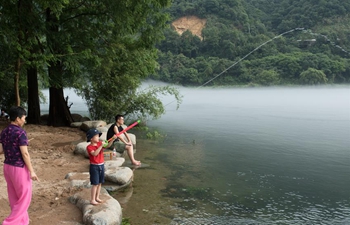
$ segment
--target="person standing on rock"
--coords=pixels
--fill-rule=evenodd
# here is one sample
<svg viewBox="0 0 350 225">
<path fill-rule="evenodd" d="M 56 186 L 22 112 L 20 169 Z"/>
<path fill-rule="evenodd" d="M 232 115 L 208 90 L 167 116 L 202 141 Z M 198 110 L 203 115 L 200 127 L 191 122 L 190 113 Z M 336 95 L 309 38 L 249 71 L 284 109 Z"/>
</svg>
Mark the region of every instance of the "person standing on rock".
<svg viewBox="0 0 350 225">
<path fill-rule="evenodd" d="M 122 136 L 118 136 L 116 140 L 114 141 L 113 146 L 116 150 L 118 152 L 122 153 L 126 150 L 132 164 L 137 166 L 141 165 L 141 162 L 136 160 L 135 159 L 134 157 L 133 144 L 127 132 L 123 132 L 127 140 L 125 140 Z M 111 125 L 107 132 L 107 140 L 108 140 L 112 137 L 117 135 L 119 132 L 123 131 L 124 119 L 123 115 L 116 115 L 115 118 L 115 123 Z"/>
<path fill-rule="evenodd" d="M 0 154 L 5 154 L 5 158 L 3 170 L 4 176 L 7 183 L 7 188 L 8 196 L 11 212 L 9 216 L 3 221 L 2 225 L 29 225 L 29 220 L 28 209 L 31 203 L 32 191 L 32 180 L 39 181 L 39 180 L 32 166 L 30 156 L 28 152 L 28 141 L 26 133 L 22 128 L 25 123 L 26 117 L 26 111 L 21 107 L 12 107 L 9 111 L 10 124 L 1 132 L 0 139 Z"/>
<path fill-rule="evenodd" d="M 115 137 L 107 144 L 99 140 L 102 133 L 97 130 L 98 129 L 92 129 L 88 130 L 86 135 L 87 137 L 87 142 L 91 142 L 86 148 L 89 156 L 90 162 L 90 167 L 89 171 L 90 177 L 90 181 L 92 186 L 91 191 L 91 199 L 90 203 L 93 205 L 97 205 L 103 202 L 99 197 L 101 189 L 102 183 L 104 183 L 104 161 L 103 148 L 107 148 L 111 146 L 115 138 Z"/>
</svg>

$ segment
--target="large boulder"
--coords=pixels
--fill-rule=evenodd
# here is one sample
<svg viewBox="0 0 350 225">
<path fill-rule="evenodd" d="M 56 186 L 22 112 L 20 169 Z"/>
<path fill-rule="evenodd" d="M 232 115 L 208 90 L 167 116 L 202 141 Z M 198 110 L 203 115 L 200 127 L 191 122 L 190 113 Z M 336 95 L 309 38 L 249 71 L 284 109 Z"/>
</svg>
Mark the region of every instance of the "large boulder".
<svg viewBox="0 0 350 225">
<path fill-rule="evenodd" d="M 61 221 L 56 225 L 85 225 L 74 221 Z"/>
<path fill-rule="evenodd" d="M 128 133 L 129 137 L 130 137 L 131 141 L 133 144 L 134 145 L 136 145 L 136 136 L 134 134 L 130 133 Z M 101 133 L 103 134 L 100 136 L 100 140 L 106 140 L 107 134 L 107 130 L 106 132 L 102 131 Z M 126 140 L 125 135 L 123 134 L 120 136 Z"/>
<path fill-rule="evenodd" d="M 66 179 L 70 182 L 70 186 L 72 187 L 76 187 L 89 188 L 91 187 L 90 180 L 90 176 L 89 172 L 78 173 L 72 172 L 70 173 L 68 173 L 65 178 Z"/>
<path fill-rule="evenodd" d="M 105 134 L 108 130 L 109 129 L 105 126 L 103 127 L 97 127 L 96 129 L 102 133 L 103 132 L 105 132 Z"/>
<path fill-rule="evenodd" d="M 94 128 L 103 127 L 107 125 L 105 121 L 99 120 L 95 121 L 85 121 L 81 124 L 80 129 L 86 132 L 87 131 L 92 128 Z"/>
<path fill-rule="evenodd" d="M 89 156 L 86 150 L 87 145 L 91 144 L 89 143 L 91 142 L 81 142 L 77 144 L 74 150 L 74 154 L 77 154 L 85 156 L 87 158 L 89 158 Z"/>
<path fill-rule="evenodd" d="M 89 158 L 89 156 L 87 152 L 86 147 L 91 143 L 89 142 L 81 142 L 77 144 L 73 152 L 73 153 L 78 155 L 82 155 L 86 158 Z M 112 159 L 110 158 L 111 150 L 105 150 L 104 152 L 105 158 L 105 160 Z M 116 156 L 118 160 L 118 157 L 122 157 L 123 155 L 123 153 L 120 153 L 116 152 Z M 136 152 L 135 149 L 134 152 Z"/>
<path fill-rule="evenodd" d="M 128 167 L 113 167 L 115 168 L 110 168 L 105 171 L 105 178 L 106 180 L 118 185 L 123 186 L 130 184 L 132 181 L 133 175 L 133 171 Z"/>
<path fill-rule="evenodd" d="M 126 169 L 124 169 L 120 166 L 125 162 L 125 158 L 115 158 L 117 159 L 105 161 L 105 180 L 110 182 L 114 184 L 108 184 L 108 190 L 117 190 L 124 187 L 124 186 L 128 185 L 132 182 L 133 174 L 132 170 L 130 168 L 126 167 Z M 76 172 L 71 172 L 66 175 L 65 178 L 66 179 L 70 182 L 70 186 L 73 187 L 91 188 L 90 180 L 90 177 L 89 172 L 78 173 Z"/>
<path fill-rule="evenodd" d="M 81 118 L 82 120 L 83 117 L 79 114 L 73 113 L 71 115 L 74 122 L 82 122 Z"/>
<path fill-rule="evenodd" d="M 118 201 L 109 195 L 107 191 L 103 187 L 101 190 L 100 197 L 104 202 L 96 206 L 90 205 L 90 201 L 91 189 L 83 189 L 82 191 L 75 194 L 69 198 L 70 202 L 74 204 L 82 211 L 83 215 L 83 223 L 86 225 L 118 225 L 122 224 L 122 209 Z"/>
<path fill-rule="evenodd" d="M 119 167 L 122 166 L 125 161 L 125 159 L 120 157 L 117 158 L 112 160 L 109 160 L 105 161 L 105 171 L 111 168 Z"/>
<path fill-rule="evenodd" d="M 76 128 L 80 128 L 82 124 L 82 122 L 74 122 L 70 124 L 71 127 Z"/>
</svg>

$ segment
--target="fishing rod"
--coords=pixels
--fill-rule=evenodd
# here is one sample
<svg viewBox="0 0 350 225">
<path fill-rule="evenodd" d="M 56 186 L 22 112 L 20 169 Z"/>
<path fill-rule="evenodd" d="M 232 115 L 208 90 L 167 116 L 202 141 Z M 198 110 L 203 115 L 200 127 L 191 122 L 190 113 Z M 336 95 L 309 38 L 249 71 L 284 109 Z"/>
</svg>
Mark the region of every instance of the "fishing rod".
<svg viewBox="0 0 350 225">
<path fill-rule="evenodd" d="M 118 137 L 122 134 L 129 130 L 141 122 L 142 121 L 138 120 L 137 121 L 127 127 L 121 131 L 117 134 L 113 135 L 110 139 L 104 141 L 103 143 L 103 147 L 107 147 L 107 146 L 111 140 L 112 141 L 115 138 L 113 137 Z"/>
<path fill-rule="evenodd" d="M 114 136 L 109 139 L 106 141 L 110 142 L 114 137 L 115 136 L 117 137 L 129 130 L 141 122 L 142 121 L 138 120 L 137 121 L 127 127 L 121 131 L 119 133 L 114 135 Z"/>
</svg>

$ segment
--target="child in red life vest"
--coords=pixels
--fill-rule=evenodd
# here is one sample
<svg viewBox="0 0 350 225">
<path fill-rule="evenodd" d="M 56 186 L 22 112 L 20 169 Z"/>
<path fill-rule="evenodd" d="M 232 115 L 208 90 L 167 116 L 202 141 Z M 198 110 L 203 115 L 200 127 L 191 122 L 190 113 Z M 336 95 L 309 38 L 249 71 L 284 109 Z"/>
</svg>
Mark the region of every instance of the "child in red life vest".
<svg viewBox="0 0 350 225">
<path fill-rule="evenodd" d="M 90 167 L 89 171 L 90 175 L 90 181 L 92 186 L 91 191 L 91 199 L 90 203 L 93 205 L 97 205 L 103 202 L 99 197 L 101 189 L 102 183 L 104 183 L 104 161 L 103 148 L 107 148 L 111 146 L 113 142 L 116 137 L 114 136 L 112 140 L 108 143 L 98 140 L 102 133 L 95 129 L 89 129 L 86 135 L 87 137 L 87 142 L 91 142 L 86 148 L 89 156 L 90 162 Z"/>
</svg>

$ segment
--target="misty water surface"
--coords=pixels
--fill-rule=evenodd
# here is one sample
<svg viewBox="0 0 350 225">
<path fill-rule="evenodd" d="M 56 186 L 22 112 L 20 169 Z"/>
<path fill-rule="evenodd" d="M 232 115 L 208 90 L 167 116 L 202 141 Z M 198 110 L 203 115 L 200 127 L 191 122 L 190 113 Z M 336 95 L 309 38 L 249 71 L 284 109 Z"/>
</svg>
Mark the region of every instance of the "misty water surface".
<svg viewBox="0 0 350 225">
<path fill-rule="evenodd" d="M 193 89 L 181 88 L 185 98 L 179 110 L 175 111 L 175 104 L 168 104 L 166 113 L 161 119 L 147 123 L 168 135 L 161 147 L 168 149 L 160 161 L 177 171 L 183 170 L 183 174 L 173 178 L 173 182 L 185 189 L 189 187 L 198 192 L 203 191 L 203 196 L 196 198 L 189 192 L 184 204 L 188 205 L 192 200 L 194 206 L 189 216 L 187 213 L 189 208 L 173 220 L 175 224 L 239 224 L 243 223 L 284 224 L 343 224 L 350 223 L 350 177 L 350 86 L 341 87 L 243 88 L 207 88 Z M 172 102 L 172 98 L 165 98 L 164 103 Z"/>
</svg>

